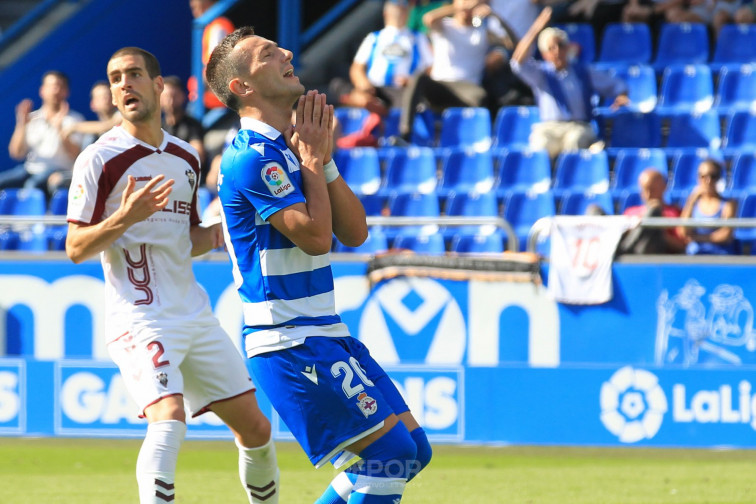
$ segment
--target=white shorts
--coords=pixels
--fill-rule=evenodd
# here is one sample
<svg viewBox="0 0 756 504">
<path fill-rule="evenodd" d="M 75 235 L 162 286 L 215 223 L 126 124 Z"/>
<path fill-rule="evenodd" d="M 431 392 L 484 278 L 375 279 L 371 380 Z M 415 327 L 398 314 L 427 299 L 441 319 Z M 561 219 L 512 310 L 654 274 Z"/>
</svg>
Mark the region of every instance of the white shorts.
<svg viewBox="0 0 756 504">
<path fill-rule="evenodd" d="M 206 412 L 212 403 L 232 398 L 255 389 L 243 358 L 226 333 L 219 325 L 199 325 L 195 327 L 186 326 L 160 330 L 152 328 L 127 331 L 107 345 L 110 356 L 119 368 L 128 391 L 136 403 L 142 417 L 147 407 L 165 397 L 173 395 L 183 395 L 186 409 L 194 417 Z"/>
</svg>

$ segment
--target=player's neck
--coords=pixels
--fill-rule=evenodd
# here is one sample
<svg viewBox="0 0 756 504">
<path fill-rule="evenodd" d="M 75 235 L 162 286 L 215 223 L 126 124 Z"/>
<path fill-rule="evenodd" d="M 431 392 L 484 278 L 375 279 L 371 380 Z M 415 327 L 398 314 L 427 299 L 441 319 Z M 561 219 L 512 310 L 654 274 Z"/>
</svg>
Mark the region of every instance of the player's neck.
<svg viewBox="0 0 756 504">
<path fill-rule="evenodd" d="M 291 110 L 282 108 L 268 107 L 261 108 L 255 107 L 245 107 L 239 110 L 240 117 L 249 117 L 260 121 L 269 125 L 282 133 L 291 125 Z"/>
<path fill-rule="evenodd" d="M 163 132 L 159 122 L 155 123 L 154 121 L 134 123 L 124 120 L 122 122 L 122 126 L 126 132 L 143 142 L 154 147 L 160 147 L 163 141 Z"/>
</svg>

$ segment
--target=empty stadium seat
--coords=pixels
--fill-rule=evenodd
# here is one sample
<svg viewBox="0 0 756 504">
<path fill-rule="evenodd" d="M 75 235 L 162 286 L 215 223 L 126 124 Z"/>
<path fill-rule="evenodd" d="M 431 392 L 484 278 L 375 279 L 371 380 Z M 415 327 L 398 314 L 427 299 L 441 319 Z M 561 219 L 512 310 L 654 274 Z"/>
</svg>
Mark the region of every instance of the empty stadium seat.
<svg viewBox="0 0 756 504">
<path fill-rule="evenodd" d="M 498 229 L 488 232 L 484 231 L 473 234 L 456 233 L 451 240 L 450 251 L 460 253 L 495 254 L 504 252 L 506 250 L 505 243 L 506 236 L 504 232 Z"/>
<path fill-rule="evenodd" d="M 490 150 L 480 152 L 470 148 L 454 148 L 444 153 L 442 157 L 442 175 L 438 191 L 440 195 L 446 197 L 451 191 L 460 193 L 477 192 L 481 193 L 490 191 L 494 184 L 494 173 L 492 156 Z"/>
<path fill-rule="evenodd" d="M 617 207 L 617 214 L 620 215 L 624 213 L 626 209 L 633 206 L 637 206 L 643 204 L 643 202 L 639 192 L 635 191 L 633 192 L 627 192 L 619 199 Z"/>
<path fill-rule="evenodd" d="M 718 115 L 713 109 L 700 113 L 681 112 L 674 114 L 670 117 L 669 130 L 669 134 L 666 143 L 666 148 L 689 147 L 699 147 L 714 150 L 721 148 L 721 129 L 720 120 Z"/>
<path fill-rule="evenodd" d="M 739 218 L 756 218 L 756 193 L 744 193 L 738 200 L 736 215 Z M 751 254 L 754 254 L 754 246 L 756 243 L 756 228 L 735 228 L 734 233 L 735 239 L 741 242 L 749 242 Z"/>
<path fill-rule="evenodd" d="M 615 68 L 626 66 L 650 63 L 652 55 L 652 37 L 648 25 L 637 23 L 611 23 L 606 26 L 602 39 L 598 60 L 600 68 L 605 66 Z"/>
<path fill-rule="evenodd" d="M 736 68 L 741 65 L 747 63 L 756 63 L 756 26 L 749 24 L 728 24 L 722 26 L 717 39 L 716 44 L 710 65 L 714 72 L 719 72 L 725 68 Z"/>
<path fill-rule="evenodd" d="M 334 109 L 334 115 L 340 124 L 343 135 L 351 134 L 360 130 L 369 113 L 368 109 L 353 107 L 338 107 Z"/>
<path fill-rule="evenodd" d="M 416 114 L 413 123 L 411 142 L 413 145 L 426 146 L 435 146 L 436 125 L 435 124 L 440 118 L 430 110 L 424 110 Z M 399 135 L 399 127 L 401 112 L 401 108 L 392 108 L 383 120 L 383 125 L 381 139 L 381 143 L 385 144 L 389 138 Z"/>
<path fill-rule="evenodd" d="M 537 107 L 529 106 L 509 106 L 507 107 L 501 107 L 497 113 L 494 126 L 493 139 L 495 147 L 527 147 L 529 144 L 529 138 L 531 130 L 533 124 L 540 121 L 539 111 Z"/>
<path fill-rule="evenodd" d="M 744 150 L 756 150 L 756 110 L 738 110 L 731 114 L 727 120 L 723 145 L 725 153 L 729 155 L 734 155 Z"/>
<path fill-rule="evenodd" d="M 703 64 L 709 61 L 709 39 L 707 25 L 698 23 L 666 23 L 661 26 L 657 48 L 657 52 L 653 64 L 654 68 L 658 71 L 663 71 L 665 67 L 676 64 Z"/>
<path fill-rule="evenodd" d="M 585 64 L 591 63 L 595 60 L 596 52 L 596 42 L 594 30 L 592 25 L 587 23 L 569 23 L 556 26 L 566 32 L 571 43 L 574 44 L 577 51 L 577 60 Z"/>
<path fill-rule="evenodd" d="M 389 196 L 396 193 L 429 193 L 436 190 L 438 179 L 435 155 L 431 147 L 418 147 L 414 146 L 395 150 L 388 161 L 386 170 L 385 183 L 382 191 Z"/>
<path fill-rule="evenodd" d="M 664 151 L 658 148 L 652 149 L 627 149 L 619 150 L 614 165 L 614 176 L 611 182 L 610 190 L 617 203 L 627 192 L 638 192 L 638 180 L 641 173 L 648 168 L 655 168 L 666 177 L 668 170 L 667 158 Z"/>
<path fill-rule="evenodd" d="M 553 189 L 558 198 L 567 192 L 601 193 L 609 190 L 609 166 L 607 153 L 603 151 L 593 153 L 587 150 L 582 150 L 571 152 L 564 152 L 559 155 L 556 161 Z"/>
<path fill-rule="evenodd" d="M 51 225 L 46 228 L 47 239 L 50 250 L 64 250 L 68 226 L 66 225 Z M 68 189 L 59 189 L 52 196 L 48 205 L 48 210 L 51 215 L 66 215 L 67 211 L 68 193 Z"/>
<path fill-rule="evenodd" d="M 396 235 L 392 248 L 397 249 L 406 249 L 421 254 L 444 254 L 446 251 L 444 240 L 441 234 L 435 233 L 431 230 L 419 231 L 421 232 L 403 229 Z"/>
<path fill-rule="evenodd" d="M 377 194 L 373 194 L 365 195 L 367 194 L 357 195 L 360 200 L 365 210 L 367 216 L 381 216 L 386 205 L 386 197 L 379 193 Z"/>
<path fill-rule="evenodd" d="M 518 239 L 520 251 L 524 251 L 527 246 L 527 238 L 531 227 L 538 219 L 555 215 L 555 209 L 554 196 L 553 192 L 549 191 L 544 193 L 536 193 L 514 192 L 504 201 L 504 218 L 512 227 Z"/>
<path fill-rule="evenodd" d="M 628 88 L 628 95 L 630 102 L 627 107 L 620 110 L 629 110 L 643 112 L 650 112 L 656 107 L 658 99 L 657 79 L 654 71 L 649 65 L 634 65 L 630 66 L 619 66 L 608 69 L 608 72 L 625 82 Z M 616 97 L 611 95 L 603 101 L 602 106 L 598 108 L 597 112 L 604 114 L 610 114 L 613 112 L 610 108 Z"/>
<path fill-rule="evenodd" d="M 614 205 L 612 197 L 610 193 L 587 194 L 582 192 L 568 192 L 562 195 L 559 213 L 563 215 L 585 215 L 589 206 L 594 205 L 601 209 L 602 212 L 607 215 L 614 215 Z"/>
<path fill-rule="evenodd" d="M 466 217 L 494 217 L 498 216 L 498 200 L 493 192 L 488 191 L 482 193 L 474 192 L 470 193 L 462 192 L 458 193 L 454 192 L 450 194 L 445 204 L 444 211 L 445 215 L 449 216 Z M 479 230 L 479 226 L 475 225 L 469 226 L 449 226 L 443 229 L 442 232 L 445 238 L 450 239 L 454 234 L 459 233 L 474 234 Z"/>
<path fill-rule="evenodd" d="M 709 110 L 714 102 L 714 91 L 712 75 L 709 67 L 702 64 L 687 64 L 683 65 L 668 65 L 663 72 L 661 90 L 656 111 L 663 114 L 678 112 L 703 112 Z"/>
<path fill-rule="evenodd" d="M 356 195 L 367 194 L 374 194 L 378 192 L 382 184 L 381 169 L 378 154 L 375 148 L 367 147 L 357 147 L 338 151 L 334 155 L 334 159 L 344 180 Z"/>
<path fill-rule="evenodd" d="M 551 166 L 547 151 L 535 151 L 525 148 L 523 149 L 503 149 L 497 153 L 496 163 L 498 167 L 498 174 L 495 186 L 497 196 L 504 198 L 513 192 L 544 192 L 549 190 L 551 186 Z"/>
<path fill-rule="evenodd" d="M 40 189 L 34 188 L 25 188 L 23 189 L 7 189 L 6 191 L 15 191 L 15 201 L 10 213 L 14 215 L 37 216 L 46 215 L 47 207 L 45 192 Z"/>
<path fill-rule="evenodd" d="M 44 216 L 47 211 L 46 195 L 41 189 L 33 188 L 25 188 L 23 189 L 7 189 L 0 191 L 0 214 L 4 215 L 27 216 Z M 32 252 L 42 252 L 48 250 L 47 237 L 43 223 L 31 225 L 7 226 L 0 234 L 0 249 L 7 250 L 22 250 Z"/>
<path fill-rule="evenodd" d="M 742 65 L 732 68 L 722 68 L 719 74 L 717 89 L 714 106 L 721 117 L 729 115 L 738 110 L 748 110 L 756 101 L 756 66 L 750 65 Z"/>
<path fill-rule="evenodd" d="M 662 146 L 661 125 L 661 120 L 655 112 L 644 113 L 627 110 L 622 110 L 603 119 L 610 129 L 609 138 L 609 147 L 614 150 L 621 148 L 656 148 Z"/>
<path fill-rule="evenodd" d="M 738 198 L 746 193 L 756 193 L 756 152 L 750 151 L 737 154 L 732 160 L 731 167 L 731 176 L 727 182 L 725 193 L 728 197 Z"/>
<path fill-rule="evenodd" d="M 489 149 L 491 145 L 491 119 L 489 109 L 481 107 L 451 107 L 443 110 L 439 143 L 440 147 L 470 147 L 480 151 Z"/>
</svg>

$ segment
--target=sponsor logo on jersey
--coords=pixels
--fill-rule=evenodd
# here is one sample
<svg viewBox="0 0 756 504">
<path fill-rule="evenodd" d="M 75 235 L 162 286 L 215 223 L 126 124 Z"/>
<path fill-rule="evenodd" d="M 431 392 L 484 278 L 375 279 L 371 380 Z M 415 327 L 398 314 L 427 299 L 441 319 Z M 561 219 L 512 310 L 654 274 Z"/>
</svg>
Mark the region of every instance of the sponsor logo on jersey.
<svg viewBox="0 0 756 504">
<path fill-rule="evenodd" d="M 377 401 L 368 395 L 364 391 L 358 395 L 358 406 L 360 410 L 366 418 L 373 414 L 377 411 Z"/>
<path fill-rule="evenodd" d="M 280 198 L 290 193 L 295 189 L 282 165 L 272 162 L 265 165 L 262 169 L 261 175 L 272 195 Z"/>
<path fill-rule="evenodd" d="M 77 184 L 73 191 L 72 192 L 72 199 L 74 200 L 78 200 L 84 196 L 84 188 L 82 184 Z"/>
</svg>

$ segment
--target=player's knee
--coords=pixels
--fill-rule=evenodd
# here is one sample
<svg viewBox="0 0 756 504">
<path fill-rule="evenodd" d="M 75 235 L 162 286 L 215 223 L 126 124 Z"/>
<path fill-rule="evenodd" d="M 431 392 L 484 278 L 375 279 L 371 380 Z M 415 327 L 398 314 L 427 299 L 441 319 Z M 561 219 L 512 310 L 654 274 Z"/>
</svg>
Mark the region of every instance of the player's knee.
<svg viewBox="0 0 756 504">
<path fill-rule="evenodd" d="M 413 430 L 410 434 L 416 445 L 416 457 L 409 472 L 408 480 L 410 480 L 416 476 L 422 469 L 428 465 L 432 457 L 432 448 L 426 434 L 422 428 L 418 428 Z"/>
<path fill-rule="evenodd" d="M 250 416 L 249 420 L 244 424 L 243 428 L 237 430 L 237 439 L 241 445 L 250 448 L 261 446 L 267 443 L 271 437 L 271 425 L 268 419 L 262 413 L 258 412 Z"/>
<path fill-rule="evenodd" d="M 397 478 L 407 479 L 414 466 L 417 455 L 417 446 L 406 427 L 400 422 L 380 438 L 364 449 L 360 454 L 363 460 L 354 467 L 350 472 L 374 477 Z"/>
</svg>

